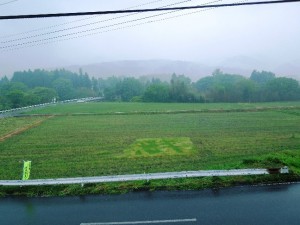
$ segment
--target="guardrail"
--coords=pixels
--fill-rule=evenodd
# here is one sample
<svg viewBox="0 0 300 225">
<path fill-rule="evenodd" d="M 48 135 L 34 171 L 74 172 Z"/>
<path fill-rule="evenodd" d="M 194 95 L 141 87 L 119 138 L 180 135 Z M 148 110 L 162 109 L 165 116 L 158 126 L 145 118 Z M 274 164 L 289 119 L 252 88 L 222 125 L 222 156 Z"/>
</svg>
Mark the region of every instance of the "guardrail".
<svg viewBox="0 0 300 225">
<path fill-rule="evenodd" d="M 232 170 L 211 170 L 189 171 L 174 172 L 158 173 L 139 174 L 121 175 L 105 176 L 93 177 L 85 177 L 69 178 L 47 179 L 25 180 L 0 180 L 0 186 L 28 186 L 51 185 L 76 184 L 98 183 L 117 182 L 134 181 L 143 180 L 168 179 L 185 178 L 200 177 L 223 176 L 235 176 L 262 175 L 271 174 L 269 169 L 236 169 Z M 278 173 L 287 173 L 289 172 L 287 167 L 279 169 Z"/>
<path fill-rule="evenodd" d="M 16 108 L 5 110 L 0 111 L 0 114 L 13 113 L 25 110 L 32 109 L 30 108 L 44 107 L 50 105 L 65 103 L 69 103 L 76 102 L 80 103 L 83 102 L 87 102 L 101 100 L 104 98 L 102 97 L 86 97 L 88 98 L 83 98 L 73 99 L 61 101 L 46 103 L 39 104 L 28 106 L 17 108 Z"/>
</svg>

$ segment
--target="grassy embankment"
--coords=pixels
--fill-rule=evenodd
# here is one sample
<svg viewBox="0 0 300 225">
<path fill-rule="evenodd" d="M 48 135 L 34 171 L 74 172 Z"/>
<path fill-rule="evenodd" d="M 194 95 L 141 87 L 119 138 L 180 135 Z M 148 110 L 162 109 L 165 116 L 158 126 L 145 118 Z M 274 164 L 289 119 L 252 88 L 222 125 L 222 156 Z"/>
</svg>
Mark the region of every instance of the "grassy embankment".
<svg viewBox="0 0 300 225">
<path fill-rule="evenodd" d="M 142 173 L 147 172 L 160 172 L 190 170 L 280 167 L 287 164 L 293 173 L 287 176 L 280 175 L 220 178 L 209 178 L 162 180 L 148 182 L 130 182 L 118 184 L 95 184 L 83 186 L 75 185 L 50 187 L 10 188 L 0 188 L 1 194 L 54 195 L 123 192 L 128 190 L 185 189 L 198 189 L 217 186 L 226 186 L 236 184 L 288 181 L 299 179 L 300 171 L 300 102 L 288 103 L 242 104 L 162 104 L 124 103 L 93 103 L 62 105 L 54 106 L 35 110 L 28 113 L 39 114 L 60 114 L 60 116 L 49 118 L 36 126 L 8 138 L 0 142 L 0 179 L 19 179 L 22 171 L 22 160 L 32 160 L 31 179 L 50 178 Z M 12 130 L 23 126 L 21 120 L 25 126 L 42 118 L 28 117 L 24 118 L 1 119 L 0 121 L 11 120 L 9 124 L 11 130 L 3 131 L 4 126 L 0 123 L 1 137 Z M 126 112 L 125 116 L 121 114 L 114 115 L 115 112 Z"/>
</svg>

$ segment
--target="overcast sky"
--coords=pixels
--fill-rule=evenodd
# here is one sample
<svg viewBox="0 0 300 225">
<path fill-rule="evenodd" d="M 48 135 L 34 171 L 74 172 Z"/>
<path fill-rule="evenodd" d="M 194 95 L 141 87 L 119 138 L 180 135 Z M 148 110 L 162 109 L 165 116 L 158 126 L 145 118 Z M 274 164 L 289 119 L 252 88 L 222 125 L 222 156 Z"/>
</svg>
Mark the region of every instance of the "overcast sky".
<svg viewBox="0 0 300 225">
<path fill-rule="evenodd" d="M 140 25 L 137 24 L 183 14 L 195 12 L 191 11 L 177 12 L 142 20 L 141 18 L 163 13 L 146 13 L 127 16 L 123 15 L 112 15 L 88 17 L 79 17 L 15 20 L 0 20 L 0 77 L 4 75 L 11 75 L 12 71 L 40 68 L 47 68 L 89 64 L 106 61 L 121 60 L 156 59 L 164 59 L 194 61 L 210 65 L 216 65 L 231 58 L 245 56 L 265 65 L 266 70 L 286 63 L 300 65 L 300 31 L 299 27 L 300 15 L 300 3 L 223 8 L 207 10 L 184 16 L 162 21 Z M 107 1 L 91 0 L 19 0 L 8 4 L 2 5 L 10 0 L 0 0 L 0 11 L 0 15 L 31 14 L 67 12 L 112 10 L 123 9 L 143 4 L 147 4 L 138 8 L 149 8 L 160 7 L 184 1 L 185 0 L 111 0 Z M 186 3 L 178 4 L 173 6 L 197 5 L 207 3 L 215 0 L 193 0 Z M 64 41 L 63 39 L 76 37 L 89 34 L 89 36 Z M 225 3 L 234 2 L 234 0 L 225 0 L 218 3 Z M 137 25 L 128 29 L 121 27 Z M 75 35 L 69 35 L 76 32 L 82 32 Z M 108 30 L 121 28 L 117 30 L 109 31 Z M 90 22 L 95 24 L 87 26 Z M 57 32 L 63 29 L 70 29 L 63 31 Z M 63 35 L 67 36 L 57 38 Z"/>
</svg>

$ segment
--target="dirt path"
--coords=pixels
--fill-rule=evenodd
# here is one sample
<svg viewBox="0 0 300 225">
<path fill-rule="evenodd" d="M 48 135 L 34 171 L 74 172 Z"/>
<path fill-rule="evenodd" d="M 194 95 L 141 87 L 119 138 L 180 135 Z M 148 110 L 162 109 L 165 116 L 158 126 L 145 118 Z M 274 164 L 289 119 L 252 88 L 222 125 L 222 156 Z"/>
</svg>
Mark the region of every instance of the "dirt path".
<svg viewBox="0 0 300 225">
<path fill-rule="evenodd" d="M 0 142 L 5 141 L 7 139 L 12 137 L 13 136 L 18 135 L 28 130 L 38 126 L 42 124 L 45 121 L 50 118 L 55 117 L 53 116 L 48 116 L 44 118 L 35 122 L 35 123 L 28 125 L 13 131 L 9 133 L 4 135 L 5 136 L 0 137 Z"/>
</svg>

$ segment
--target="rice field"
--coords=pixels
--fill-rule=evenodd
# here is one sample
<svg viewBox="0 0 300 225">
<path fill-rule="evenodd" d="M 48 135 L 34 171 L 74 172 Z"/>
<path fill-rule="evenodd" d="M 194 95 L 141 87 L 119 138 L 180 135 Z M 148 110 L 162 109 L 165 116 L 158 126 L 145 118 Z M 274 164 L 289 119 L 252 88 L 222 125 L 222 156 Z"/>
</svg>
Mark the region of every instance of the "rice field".
<svg viewBox="0 0 300 225">
<path fill-rule="evenodd" d="M 175 137 L 171 138 L 150 138 L 138 139 L 124 151 L 126 156 L 131 157 L 153 157 L 171 155 L 184 155 L 188 156 L 194 153 L 193 144 L 190 138 L 182 137 Z"/>
<path fill-rule="evenodd" d="M 287 165 L 294 171 L 300 174 L 300 115 L 299 102 L 294 103 L 238 104 L 157 104 L 129 103 L 95 103 L 60 105 L 35 110 L 26 114 L 61 114 L 53 117 L 44 119 L 38 126 L 34 126 L 8 138 L 0 142 L 0 179 L 20 179 L 22 172 L 22 160 L 32 160 L 31 178 L 50 178 L 142 173 L 147 172 L 160 172 L 188 170 L 245 168 Z M 38 121 L 41 117 L 26 117 L 20 118 L 0 119 L 0 132 L 2 136 L 17 128 L 23 127 Z M 204 109 L 215 109 L 215 111 L 202 112 L 194 111 L 188 112 L 179 110 Z M 114 114 L 114 112 L 126 112 L 141 112 L 143 113 Z M 94 114 L 100 110 L 104 112 L 112 112 L 112 114 Z M 241 109 L 245 109 L 240 111 L 223 111 L 223 109 Z M 258 111 L 248 111 L 257 107 L 263 108 Z M 157 110 L 159 114 L 149 113 Z M 175 113 L 168 113 L 171 109 Z"/>
</svg>

